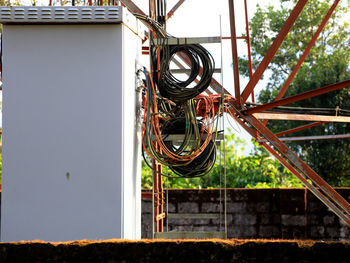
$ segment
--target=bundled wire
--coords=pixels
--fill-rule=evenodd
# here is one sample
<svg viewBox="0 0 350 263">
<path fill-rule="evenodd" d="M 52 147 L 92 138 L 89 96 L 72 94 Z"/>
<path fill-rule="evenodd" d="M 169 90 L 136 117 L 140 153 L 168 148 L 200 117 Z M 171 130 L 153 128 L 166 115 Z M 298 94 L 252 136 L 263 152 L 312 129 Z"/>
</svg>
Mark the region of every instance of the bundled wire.
<svg viewBox="0 0 350 263">
<path fill-rule="evenodd" d="M 205 175 L 211 170 L 215 163 L 216 157 L 216 148 L 215 144 L 217 132 L 213 132 L 219 121 L 209 99 L 201 98 L 201 106 L 204 110 L 200 120 L 196 114 L 200 102 L 194 98 L 205 90 L 210 84 L 214 68 L 214 61 L 211 55 L 200 45 L 167 45 L 168 35 L 159 23 L 145 16 L 137 15 L 135 16 L 147 23 L 150 28 L 150 38 L 159 40 L 150 49 L 152 61 L 153 75 L 144 70 L 146 78 L 145 85 L 146 89 L 143 103 L 144 111 L 142 140 L 144 158 L 146 154 L 158 162 L 169 167 L 177 177 L 191 178 Z M 191 72 L 188 79 L 184 81 L 179 80 L 172 75 L 170 68 L 171 59 L 180 52 L 188 58 L 191 64 Z M 178 146 L 169 136 L 179 134 L 183 136 Z M 153 169 L 145 157 L 146 163 Z"/>
<path fill-rule="evenodd" d="M 168 38 L 171 37 L 162 27 L 159 23 L 145 16 L 140 15 L 136 15 L 136 17 L 146 22 L 152 30 L 154 36 L 157 40 L 161 40 L 161 43 L 157 43 L 150 48 L 153 68 L 156 69 L 153 76 L 154 82 L 158 84 L 158 88 L 161 95 L 165 98 L 167 98 L 176 103 L 181 103 L 186 101 L 195 97 L 207 89 L 211 82 L 212 76 L 214 72 L 214 60 L 211 54 L 199 44 L 173 45 L 168 45 Z M 191 64 L 191 71 L 189 76 L 186 80 L 182 81 L 176 78 L 171 72 L 170 67 L 170 63 L 177 53 L 181 53 L 188 58 Z M 192 87 L 189 85 L 194 82 L 198 82 Z M 200 69 L 202 66 L 202 73 Z"/>
<path fill-rule="evenodd" d="M 216 133 L 213 134 L 213 129 L 217 124 L 217 117 L 215 120 L 215 113 L 208 104 L 209 113 L 201 121 L 197 120 L 196 111 L 196 103 L 192 100 L 188 100 L 175 115 L 181 116 L 166 118 L 159 112 L 156 91 L 149 72 L 145 72 L 147 76 L 146 84 L 147 88 L 146 97 L 144 103 L 146 106 L 144 110 L 143 131 L 142 137 L 143 149 L 148 155 L 160 163 L 169 167 L 177 176 L 191 178 L 205 175 L 211 170 L 215 162 L 216 154 L 216 148 L 215 144 L 216 138 Z M 172 141 L 167 140 L 167 137 L 172 134 L 183 134 L 184 138 L 178 148 L 174 146 Z"/>
<path fill-rule="evenodd" d="M 200 45 L 193 44 L 191 45 L 174 45 L 169 47 L 169 54 L 167 54 L 163 48 L 163 56 L 161 61 L 159 85 L 158 87 L 161 95 L 175 102 L 182 102 L 194 98 L 208 88 L 210 84 L 214 70 L 214 61 L 212 56 Z M 170 71 L 170 64 L 172 59 L 177 53 L 181 53 L 188 57 L 188 58 L 191 63 L 190 74 L 187 80 L 183 81 L 177 79 Z M 193 88 L 188 86 L 195 81 L 199 76 L 200 79 Z M 202 65 L 203 72 L 199 72 Z"/>
<path fill-rule="evenodd" d="M 182 164 L 179 162 L 175 165 L 168 166 L 175 174 L 180 175 L 187 177 L 194 177 L 199 175 L 206 174 L 211 170 L 215 163 L 216 157 L 216 151 L 215 142 L 210 139 L 209 143 L 199 155 L 193 159 L 190 163 L 186 163 Z M 162 132 L 165 134 L 182 134 L 186 133 L 186 129 L 187 123 L 185 118 L 174 118 L 165 123 L 162 128 Z M 189 140 L 184 140 L 179 148 L 175 147 L 173 141 L 169 140 L 170 141 L 165 141 L 165 144 L 168 149 L 173 152 L 185 152 L 184 144 L 188 144 Z M 195 142 L 200 142 L 201 147 L 205 142 L 205 138 L 201 137 L 203 138 L 198 140 Z M 202 123 L 198 121 L 198 129 L 202 129 L 203 127 Z M 208 135 L 204 131 L 204 136 Z M 190 134 L 191 136 L 194 134 Z"/>
<path fill-rule="evenodd" d="M 163 38 L 167 36 L 169 36 L 165 30 L 163 28 L 161 24 L 154 20 L 146 16 L 135 13 L 133 15 L 137 18 L 147 23 L 152 31 L 156 34 L 157 38 Z"/>
</svg>

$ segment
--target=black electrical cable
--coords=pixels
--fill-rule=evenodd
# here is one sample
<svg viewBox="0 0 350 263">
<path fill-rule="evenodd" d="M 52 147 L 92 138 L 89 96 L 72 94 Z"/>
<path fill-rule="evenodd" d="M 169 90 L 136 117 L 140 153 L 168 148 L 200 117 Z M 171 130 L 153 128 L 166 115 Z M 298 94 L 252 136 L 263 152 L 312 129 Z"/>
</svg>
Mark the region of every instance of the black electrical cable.
<svg viewBox="0 0 350 263">
<path fill-rule="evenodd" d="M 145 109 L 147 113 L 143 138 L 144 142 L 143 152 L 145 149 L 154 158 L 159 162 L 169 167 L 178 177 L 191 178 L 202 176 L 209 173 L 215 163 L 216 155 L 216 149 L 215 144 L 216 138 L 216 134 L 209 139 L 206 139 L 208 135 L 205 126 L 195 115 L 194 101 L 192 100 L 187 101 L 176 114 L 181 116 L 179 117 L 174 116 L 170 118 L 160 121 L 162 142 L 164 142 L 164 147 L 179 157 L 176 160 L 161 152 L 156 149 L 154 143 L 156 139 L 153 133 L 153 125 L 151 109 L 152 107 L 154 95 L 149 88 L 151 84 L 148 76 L 145 81 L 147 90 L 147 108 Z M 184 137 L 180 146 L 175 148 L 172 141 L 167 140 L 170 134 L 183 134 Z M 195 152 L 199 154 L 190 161 L 187 157 Z M 148 163 L 147 159 L 144 157 L 146 164 L 152 168 Z M 208 140 L 206 146 L 202 145 Z M 181 156 L 183 156 L 184 160 L 181 160 Z M 157 101 L 157 105 L 159 105 L 159 101 Z"/>
<path fill-rule="evenodd" d="M 153 73 L 152 77 L 155 88 L 159 89 L 159 93 L 155 94 L 151 81 L 147 73 L 145 83 L 146 89 L 147 103 L 145 107 L 146 116 L 144 125 L 142 153 L 146 164 L 154 171 L 160 174 L 165 175 L 158 171 L 154 170 L 145 157 L 145 152 L 160 163 L 168 166 L 175 173 L 176 177 L 192 178 L 206 175 L 213 168 L 216 158 L 216 134 L 208 133 L 212 128 L 207 127 L 201 121 L 197 119 L 195 105 L 193 98 L 203 92 L 210 84 L 214 70 L 214 60 L 210 53 L 200 45 L 195 44 L 189 45 L 168 45 L 168 38 L 171 36 L 163 29 L 161 24 L 145 16 L 137 15 L 135 16 L 147 23 L 151 27 L 150 38 L 151 45 L 150 52 L 152 61 Z M 190 64 L 190 73 L 188 78 L 184 81 L 179 80 L 171 73 L 170 64 L 174 56 L 180 54 L 188 57 Z M 183 134 L 184 136 L 180 146 L 176 147 L 167 137 L 172 134 Z M 160 151 L 155 141 L 159 143 L 164 152 Z M 153 134 L 160 127 L 160 134 Z M 198 79 L 197 84 L 193 83 Z"/>
<path fill-rule="evenodd" d="M 193 159 L 190 163 L 186 162 L 177 162 L 176 165 L 170 164 L 169 163 L 169 167 L 173 172 L 181 177 L 188 177 L 186 178 L 197 177 L 209 173 L 213 167 L 215 163 L 216 157 L 216 148 L 215 143 L 212 138 L 208 144 L 200 155 Z M 169 120 L 163 125 L 162 129 L 162 133 L 170 135 L 173 134 L 185 134 L 188 124 L 185 118 L 174 118 Z M 171 152 L 177 153 L 183 144 L 177 148 L 172 141 L 169 140 L 164 142 L 166 146 Z M 202 123 L 199 120 L 198 124 L 198 128 L 200 131 L 203 127 Z M 204 130 L 204 138 L 201 139 L 201 144 L 202 146 L 207 135 Z"/>
<path fill-rule="evenodd" d="M 207 89 L 211 82 L 214 69 L 214 60 L 210 53 L 200 45 L 194 44 L 189 45 L 173 45 L 168 47 L 169 53 L 165 53 L 164 47 L 161 62 L 159 83 L 158 87 L 161 95 L 177 103 L 186 101 L 195 97 Z M 187 56 L 191 63 L 190 74 L 188 78 L 184 81 L 179 80 L 171 73 L 170 66 L 172 59 L 177 53 L 181 53 L 186 56 Z M 193 88 L 188 86 L 197 79 L 197 77 L 201 78 Z M 199 71 L 202 66 L 202 72 Z"/>
<path fill-rule="evenodd" d="M 146 16 L 136 15 L 139 19 L 141 19 L 150 25 L 157 38 L 158 43 L 153 43 L 151 39 L 151 46 L 150 50 L 153 68 L 157 69 L 159 59 L 160 61 L 160 72 L 154 69 L 153 77 L 154 83 L 158 83 L 158 88 L 162 96 L 171 100 L 177 103 L 181 103 L 195 97 L 207 89 L 211 82 L 215 67 L 212 55 L 204 48 L 198 44 L 172 45 L 168 45 L 167 40 L 170 36 L 162 27 L 162 25 Z M 172 59 L 177 53 L 181 53 L 185 56 L 187 56 L 191 63 L 191 73 L 187 80 L 183 81 L 179 80 L 171 73 L 170 66 Z M 191 87 L 190 86 L 198 77 L 199 79 L 198 83 Z M 202 73 L 200 69 L 202 66 Z"/>
</svg>

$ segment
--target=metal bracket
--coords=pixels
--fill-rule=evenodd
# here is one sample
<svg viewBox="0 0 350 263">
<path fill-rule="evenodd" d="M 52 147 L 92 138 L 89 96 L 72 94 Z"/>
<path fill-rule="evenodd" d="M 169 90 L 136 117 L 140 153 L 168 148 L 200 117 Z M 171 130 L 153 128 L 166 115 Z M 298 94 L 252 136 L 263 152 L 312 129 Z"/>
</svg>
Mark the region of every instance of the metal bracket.
<svg viewBox="0 0 350 263">
<path fill-rule="evenodd" d="M 220 43 L 221 41 L 221 37 L 192 37 L 190 38 L 164 38 L 152 39 L 151 42 L 152 45 L 182 45 L 193 44 L 212 43 Z"/>
</svg>

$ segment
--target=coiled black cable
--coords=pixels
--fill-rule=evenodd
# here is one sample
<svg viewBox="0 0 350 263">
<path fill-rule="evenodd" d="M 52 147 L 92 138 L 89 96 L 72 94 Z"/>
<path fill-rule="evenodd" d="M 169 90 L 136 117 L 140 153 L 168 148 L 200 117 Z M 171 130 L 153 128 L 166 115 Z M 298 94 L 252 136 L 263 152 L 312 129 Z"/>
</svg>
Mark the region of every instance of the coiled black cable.
<svg viewBox="0 0 350 263">
<path fill-rule="evenodd" d="M 200 45 L 194 44 L 189 45 L 175 45 L 164 47 L 163 46 L 160 70 L 160 76 L 158 84 L 158 88 L 161 95 L 177 103 L 180 103 L 195 97 L 207 89 L 210 84 L 214 70 L 214 60 L 210 53 Z M 171 73 L 170 64 L 173 57 L 180 52 L 189 58 L 191 64 L 190 69 L 191 71 L 189 77 L 184 81 L 179 80 Z M 197 79 L 197 77 L 201 78 L 193 88 L 188 86 Z M 165 50 L 167 48 L 170 50 Z M 201 69 L 202 66 L 202 73 Z"/>
<path fill-rule="evenodd" d="M 163 29 L 159 23 L 145 16 L 137 15 L 135 16 L 146 22 L 153 29 L 150 33 L 151 43 L 150 51 L 151 55 L 153 71 L 152 80 L 145 71 L 146 78 L 147 100 L 147 105 L 145 109 L 147 113 L 144 125 L 143 141 L 144 145 L 143 150 L 143 154 L 146 164 L 153 169 L 145 157 L 144 151 L 154 159 L 160 163 L 166 165 L 179 177 L 192 178 L 206 175 L 213 168 L 216 158 L 216 135 L 207 139 L 205 138 L 212 135 L 210 126 L 206 131 L 205 123 L 197 119 L 195 105 L 192 99 L 207 89 L 211 82 L 214 69 L 214 60 L 210 53 L 199 44 L 181 45 L 168 45 L 168 38 L 171 36 Z M 190 73 L 188 78 L 184 81 L 179 80 L 171 73 L 170 64 L 173 58 L 180 54 L 188 58 L 190 62 Z M 176 147 L 173 142 L 166 139 L 169 134 L 183 134 L 184 138 L 180 146 Z M 151 84 L 153 79 L 154 87 L 158 89 L 161 96 L 153 90 Z M 157 149 L 156 138 L 162 148 L 165 153 Z M 160 133 L 155 132 L 158 126 L 162 129 Z M 156 44 L 152 41 L 154 34 L 157 40 Z M 156 104 L 158 111 L 152 112 Z"/>
</svg>

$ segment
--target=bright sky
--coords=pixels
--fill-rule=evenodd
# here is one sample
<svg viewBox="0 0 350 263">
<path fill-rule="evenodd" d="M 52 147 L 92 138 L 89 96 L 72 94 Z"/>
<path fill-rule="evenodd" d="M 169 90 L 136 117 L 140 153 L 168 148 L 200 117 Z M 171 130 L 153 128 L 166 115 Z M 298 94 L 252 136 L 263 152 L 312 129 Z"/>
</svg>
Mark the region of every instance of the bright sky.
<svg viewBox="0 0 350 263">
<path fill-rule="evenodd" d="M 176 12 L 173 17 L 168 20 L 167 31 L 172 35 L 176 37 L 203 37 L 220 36 L 220 19 L 221 25 L 222 36 L 230 36 L 230 26 L 228 0 L 219 0 L 215 1 L 209 0 L 186 0 Z M 215 60 L 216 68 L 221 68 L 221 56 L 222 58 L 222 76 L 218 73 L 213 75 L 218 82 L 223 82 L 223 86 L 232 94 L 234 94 L 232 61 L 231 44 L 230 40 L 223 40 L 222 45 L 222 53 L 220 44 L 208 44 L 204 45 L 213 56 Z M 235 1 L 236 26 L 237 36 L 242 35 L 245 31 L 244 0 Z M 241 154 L 248 155 L 254 146 L 250 141 L 251 137 L 247 132 L 232 120 L 230 120 L 230 124 L 225 120 L 225 127 L 233 127 L 236 134 L 247 142 L 246 150 Z M 262 6 L 268 5 L 271 1 L 247 0 L 248 6 L 248 15 L 250 19 L 256 11 L 257 2 Z M 242 40 L 238 40 L 238 55 L 242 56 L 247 54 L 247 44 Z M 134 0 L 135 3 L 147 13 L 148 13 L 147 5 L 148 1 L 140 0 Z M 168 11 L 177 3 L 177 0 L 168 0 Z M 240 83 L 242 89 L 249 80 L 241 76 Z M 264 81 L 261 81 L 256 89 L 261 90 L 264 86 Z"/>
<path fill-rule="evenodd" d="M 230 26 L 228 0 L 211 1 L 207 0 L 186 0 L 182 6 L 177 10 L 173 18 L 169 19 L 167 30 L 170 34 L 179 37 L 219 36 L 220 36 L 220 19 L 221 25 L 222 36 L 230 36 Z M 222 58 L 222 74 L 215 74 L 214 76 L 220 83 L 223 78 L 223 86 L 232 94 L 234 94 L 234 84 L 232 61 L 231 44 L 231 40 L 223 40 L 222 45 L 222 56 L 220 44 L 209 44 L 205 46 L 215 58 L 216 68 L 221 68 L 221 56 Z M 236 27 L 237 35 L 239 36 L 246 32 L 245 31 L 244 0 L 235 1 Z M 252 149 L 251 136 L 242 128 L 232 120 L 229 124 L 226 120 L 225 127 L 233 127 L 236 134 L 248 143 L 243 154 L 248 155 Z M 258 2 L 262 6 L 268 5 L 270 1 L 247 0 L 248 6 L 248 15 L 250 19 L 256 11 L 256 6 Z M 247 44 L 242 40 L 238 40 L 238 52 L 239 56 L 247 55 Z M 246 85 L 248 79 L 241 77 L 240 82 L 241 90 Z M 259 85 L 256 89 L 260 90 L 264 85 L 264 81 L 260 81 Z M 176 1 L 168 1 L 170 9 Z"/>
</svg>

